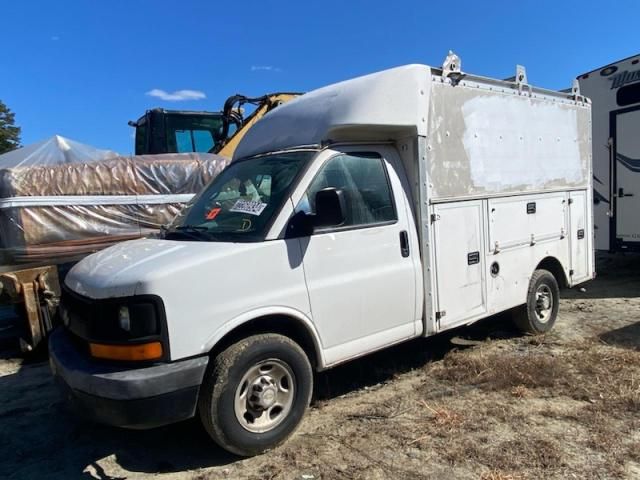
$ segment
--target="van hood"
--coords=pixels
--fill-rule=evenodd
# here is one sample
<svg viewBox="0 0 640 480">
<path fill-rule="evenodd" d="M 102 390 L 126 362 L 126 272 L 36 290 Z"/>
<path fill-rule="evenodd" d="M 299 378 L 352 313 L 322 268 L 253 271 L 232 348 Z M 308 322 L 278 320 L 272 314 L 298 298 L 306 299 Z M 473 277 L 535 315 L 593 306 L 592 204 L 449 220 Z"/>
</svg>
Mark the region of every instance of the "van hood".
<svg viewBox="0 0 640 480">
<path fill-rule="evenodd" d="M 87 257 L 73 267 L 65 278 L 65 285 L 78 294 L 95 299 L 128 296 L 144 293 L 146 283 L 167 277 L 193 266 L 216 261 L 222 258 L 240 254 L 247 250 L 256 248 L 256 244 L 242 243 L 179 241 L 152 239 L 141 239 L 120 243 Z"/>
</svg>

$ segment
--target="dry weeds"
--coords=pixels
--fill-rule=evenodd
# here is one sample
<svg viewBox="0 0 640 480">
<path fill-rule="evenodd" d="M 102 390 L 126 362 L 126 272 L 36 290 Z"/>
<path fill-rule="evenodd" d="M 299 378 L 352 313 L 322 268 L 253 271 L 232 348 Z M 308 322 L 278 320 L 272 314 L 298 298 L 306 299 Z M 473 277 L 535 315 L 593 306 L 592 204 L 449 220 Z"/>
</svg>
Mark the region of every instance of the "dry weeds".
<svg viewBox="0 0 640 480">
<path fill-rule="evenodd" d="M 559 379 L 564 378 L 567 372 L 566 365 L 557 358 L 547 352 L 533 352 L 529 350 L 508 352 L 493 352 L 487 353 L 480 349 L 476 351 L 461 351 L 455 350 L 445 356 L 444 361 L 430 368 L 430 373 L 443 380 L 480 386 L 487 390 L 499 390 L 512 389 L 517 387 L 530 389 L 555 386 Z"/>
<path fill-rule="evenodd" d="M 481 475 L 480 480 L 520 480 L 524 478 L 524 477 L 505 472 L 498 470 L 491 470 L 486 472 Z"/>
<path fill-rule="evenodd" d="M 639 457 L 637 437 L 633 437 L 640 425 L 640 352 L 607 345 L 594 338 L 581 341 L 557 351 L 543 339 L 524 339 L 515 341 L 498 342 L 469 349 L 452 351 L 440 362 L 427 366 L 426 375 L 461 388 L 468 384 L 476 389 L 476 396 L 485 391 L 496 399 L 493 405 L 479 401 L 473 405 L 473 413 L 466 416 L 463 431 L 497 430 L 506 439 L 500 443 L 495 437 L 487 444 L 470 444 L 450 438 L 457 446 L 449 449 L 446 458 L 453 465 L 472 461 L 489 468 L 483 478 L 519 478 L 527 474 L 561 475 L 568 468 L 571 458 L 564 454 L 561 443 L 570 430 L 585 430 L 572 439 L 593 456 L 593 465 L 585 466 L 585 475 L 594 468 L 606 468 L 608 477 L 623 477 L 626 462 Z M 559 430 L 555 437 L 535 434 L 535 425 L 549 423 L 545 418 L 555 420 Z M 561 407 L 560 411 L 537 409 L 540 401 Z M 519 404 L 509 403 L 508 397 L 519 399 Z"/>
</svg>

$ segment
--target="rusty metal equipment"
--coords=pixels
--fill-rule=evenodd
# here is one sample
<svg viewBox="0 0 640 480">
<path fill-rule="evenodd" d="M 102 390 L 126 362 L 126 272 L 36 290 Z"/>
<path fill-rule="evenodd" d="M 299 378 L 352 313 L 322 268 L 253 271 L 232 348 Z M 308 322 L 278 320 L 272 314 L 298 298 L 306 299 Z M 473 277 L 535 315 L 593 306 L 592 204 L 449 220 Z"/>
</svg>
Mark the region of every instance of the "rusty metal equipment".
<svg viewBox="0 0 640 480">
<path fill-rule="evenodd" d="M 60 294 L 60 285 L 57 266 L 44 266 L 20 270 L 0 274 L 0 299 L 5 303 L 16 304 L 26 320 L 27 327 L 20 337 L 20 347 L 23 352 L 28 352 L 34 350 L 45 339 L 47 334 L 53 327 L 54 316 L 59 302 Z"/>
</svg>

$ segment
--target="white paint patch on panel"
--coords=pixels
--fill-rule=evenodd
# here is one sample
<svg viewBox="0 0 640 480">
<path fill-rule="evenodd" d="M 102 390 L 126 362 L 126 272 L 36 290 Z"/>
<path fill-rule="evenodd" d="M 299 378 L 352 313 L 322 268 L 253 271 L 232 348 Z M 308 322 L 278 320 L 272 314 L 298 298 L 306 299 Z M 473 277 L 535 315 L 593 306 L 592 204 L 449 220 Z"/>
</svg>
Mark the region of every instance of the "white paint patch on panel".
<svg viewBox="0 0 640 480">
<path fill-rule="evenodd" d="M 494 95 L 484 95 L 471 98 L 462 105 L 465 126 L 463 143 L 469 159 L 471 178 L 474 186 L 491 191 L 498 191 L 520 185 L 541 189 L 552 183 L 573 184 L 582 181 L 576 110 L 562 107 L 546 102 L 534 102 L 520 98 Z"/>
</svg>

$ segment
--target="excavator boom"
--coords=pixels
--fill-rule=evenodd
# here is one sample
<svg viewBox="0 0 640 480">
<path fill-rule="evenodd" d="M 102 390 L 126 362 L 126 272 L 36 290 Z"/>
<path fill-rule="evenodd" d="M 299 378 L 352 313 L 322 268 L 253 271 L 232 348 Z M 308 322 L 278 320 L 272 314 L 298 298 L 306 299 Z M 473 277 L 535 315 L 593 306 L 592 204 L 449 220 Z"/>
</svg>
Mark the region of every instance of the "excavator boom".
<svg viewBox="0 0 640 480">
<path fill-rule="evenodd" d="M 223 156 L 231 158 L 239 143 L 253 125 L 272 109 L 301 95 L 300 93 L 275 93 L 259 97 L 259 102 L 254 112 L 242 121 L 241 125 L 234 133 L 225 140 L 223 145 L 217 153 Z M 242 96 L 237 95 L 225 101 L 225 110 L 223 114 L 231 114 L 233 107 L 231 100 L 236 98 L 238 103 L 242 102 Z M 247 99 L 243 98 L 247 100 L 256 100 L 254 99 Z"/>
</svg>

